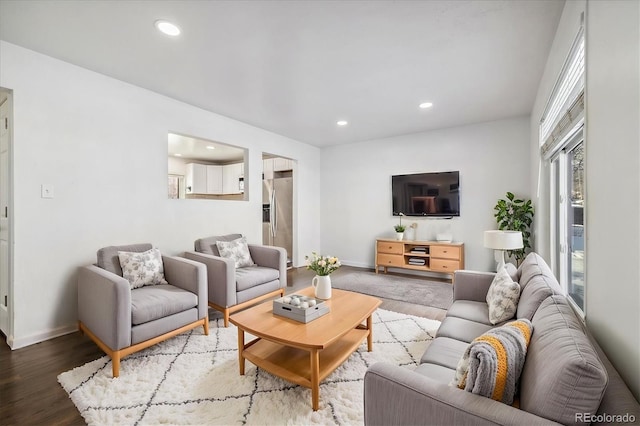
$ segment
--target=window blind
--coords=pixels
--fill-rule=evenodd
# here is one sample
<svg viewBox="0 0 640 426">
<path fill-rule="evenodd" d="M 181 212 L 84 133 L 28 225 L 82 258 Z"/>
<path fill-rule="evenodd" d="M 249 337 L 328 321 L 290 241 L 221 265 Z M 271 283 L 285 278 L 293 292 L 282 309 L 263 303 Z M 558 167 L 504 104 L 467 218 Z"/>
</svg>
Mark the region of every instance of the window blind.
<svg viewBox="0 0 640 426">
<path fill-rule="evenodd" d="M 584 32 L 582 26 L 572 46 L 568 57 L 564 64 L 549 101 L 540 122 L 540 137 L 541 153 L 544 158 L 548 159 L 554 154 L 569 134 L 578 126 L 584 115 L 584 101 L 585 47 Z"/>
</svg>

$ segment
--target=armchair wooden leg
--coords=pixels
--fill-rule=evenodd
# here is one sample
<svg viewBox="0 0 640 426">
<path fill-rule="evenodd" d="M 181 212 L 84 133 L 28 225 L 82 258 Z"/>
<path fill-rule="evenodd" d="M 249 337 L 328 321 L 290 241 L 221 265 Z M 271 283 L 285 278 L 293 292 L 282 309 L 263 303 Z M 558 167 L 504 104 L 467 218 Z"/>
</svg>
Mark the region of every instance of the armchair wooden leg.
<svg viewBox="0 0 640 426">
<path fill-rule="evenodd" d="M 225 308 L 223 312 L 224 320 L 224 327 L 227 328 L 229 324 L 230 310 L 227 308 Z"/>
<path fill-rule="evenodd" d="M 115 378 L 119 377 L 120 363 L 120 351 L 116 351 L 111 354 L 112 362 L 112 374 L 113 378 Z"/>
<path fill-rule="evenodd" d="M 203 326 L 205 335 L 209 335 L 209 318 L 205 316 Z"/>
</svg>

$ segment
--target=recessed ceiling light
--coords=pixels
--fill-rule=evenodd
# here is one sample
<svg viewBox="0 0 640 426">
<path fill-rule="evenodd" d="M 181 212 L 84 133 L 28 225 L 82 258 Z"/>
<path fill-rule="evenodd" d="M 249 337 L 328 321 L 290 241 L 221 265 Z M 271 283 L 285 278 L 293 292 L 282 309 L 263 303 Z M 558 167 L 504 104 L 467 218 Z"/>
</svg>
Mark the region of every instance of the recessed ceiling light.
<svg viewBox="0 0 640 426">
<path fill-rule="evenodd" d="M 420 108 L 424 109 L 429 108 L 433 106 L 433 103 L 429 102 L 424 102 L 419 105 Z"/>
<path fill-rule="evenodd" d="M 345 126 L 349 123 L 345 120 L 340 120 L 335 123 L 339 126 Z"/>
<path fill-rule="evenodd" d="M 157 20 L 155 23 L 156 28 L 160 31 L 167 35 L 172 36 L 176 36 L 180 34 L 181 30 L 174 24 L 167 21 L 161 20 Z"/>
<path fill-rule="evenodd" d="M 179 157 L 183 156 L 182 155 L 182 154 L 177 153 L 175 154 L 174 155 L 174 156 Z"/>
<path fill-rule="evenodd" d="M 215 146 L 209 145 L 207 145 L 206 148 L 210 150 L 214 150 L 215 148 Z"/>
</svg>

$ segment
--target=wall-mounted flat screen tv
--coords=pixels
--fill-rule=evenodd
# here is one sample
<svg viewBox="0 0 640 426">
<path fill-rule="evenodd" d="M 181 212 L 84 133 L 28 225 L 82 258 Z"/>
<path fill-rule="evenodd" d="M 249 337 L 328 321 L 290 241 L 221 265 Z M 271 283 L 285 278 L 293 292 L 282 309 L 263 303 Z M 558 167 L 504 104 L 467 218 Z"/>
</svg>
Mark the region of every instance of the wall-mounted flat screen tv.
<svg viewBox="0 0 640 426">
<path fill-rule="evenodd" d="M 407 216 L 443 217 L 460 216 L 459 171 L 439 172 L 396 175 L 392 175 L 392 210 L 394 216 L 398 216 L 402 213 Z"/>
</svg>

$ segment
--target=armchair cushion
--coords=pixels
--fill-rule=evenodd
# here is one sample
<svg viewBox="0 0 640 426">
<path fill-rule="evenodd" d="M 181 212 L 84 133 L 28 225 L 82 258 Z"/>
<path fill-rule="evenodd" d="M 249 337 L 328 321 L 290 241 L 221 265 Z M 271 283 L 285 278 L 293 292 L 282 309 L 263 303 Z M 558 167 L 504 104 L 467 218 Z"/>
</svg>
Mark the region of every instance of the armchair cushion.
<svg viewBox="0 0 640 426">
<path fill-rule="evenodd" d="M 137 288 L 131 291 L 131 306 L 132 324 L 137 325 L 169 316 L 173 314 L 185 311 L 198 305 L 198 299 L 197 295 L 193 293 L 168 284 L 162 284 L 151 287 L 143 287 Z"/>
<path fill-rule="evenodd" d="M 135 252 L 118 251 L 118 256 L 123 274 L 123 277 L 128 280 L 133 289 L 148 285 L 168 284 L 164 276 L 163 262 L 161 252 L 157 249 L 151 249 L 141 253 Z"/>
<path fill-rule="evenodd" d="M 197 252 L 214 255 L 215 256 L 220 256 L 216 243 L 218 241 L 231 241 L 242 237 L 242 234 L 228 234 L 228 235 L 208 237 L 196 240 L 194 245 L 195 247 L 195 251 Z"/>
<path fill-rule="evenodd" d="M 279 270 L 270 268 L 256 266 L 249 268 L 240 268 L 236 269 L 236 285 L 237 291 L 241 291 L 279 279 Z"/>
<path fill-rule="evenodd" d="M 144 243 L 142 244 L 137 244 L 117 246 L 110 246 L 99 249 L 97 253 L 97 266 L 103 269 L 122 277 L 123 275 L 118 255 L 118 251 L 137 252 L 143 252 L 151 249 L 152 245 L 149 243 Z"/>
</svg>

